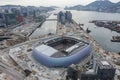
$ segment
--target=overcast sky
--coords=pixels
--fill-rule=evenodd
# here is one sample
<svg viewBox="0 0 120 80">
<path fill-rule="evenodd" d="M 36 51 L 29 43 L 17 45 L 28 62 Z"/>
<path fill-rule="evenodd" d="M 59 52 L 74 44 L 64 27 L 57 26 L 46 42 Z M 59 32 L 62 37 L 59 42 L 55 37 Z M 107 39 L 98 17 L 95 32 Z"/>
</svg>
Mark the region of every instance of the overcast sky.
<svg viewBox="0 0 120 80">
<path fill-rule="evenodd" d="M 29 6 L 27 5 L 40 6 L 53 6 L 53 5 L 62 7 L 67 6 L 71 6 L 80 4 L 85 5 L 90 3 L 91 2 L 96 1 L 94 0 L 0 0 L 0 5 L 11 4 L 20 5 Z M 120 0 L 109 0 L 111 1 L 116 3 L 116 2 L 120 1 Z"/>
</svg>

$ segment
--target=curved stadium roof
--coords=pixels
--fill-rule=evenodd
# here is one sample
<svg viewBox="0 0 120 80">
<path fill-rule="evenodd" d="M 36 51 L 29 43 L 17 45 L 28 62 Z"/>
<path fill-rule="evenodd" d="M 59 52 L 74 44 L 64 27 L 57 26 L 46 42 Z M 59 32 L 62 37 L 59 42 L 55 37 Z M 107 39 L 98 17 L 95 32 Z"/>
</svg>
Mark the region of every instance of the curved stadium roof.
<svg viewBox="0 0 120 80">
<path fill-rule="evenodd" d="M 74 45 L 66 50 L 70 50 L 68 51 L 74 50 L 75 52 L 75 53 L 71 55 L 59 57 L 53 57 L 52 55 L 56 54 L 54 53 L 61 54 L 60 51 L 50 46 L 42 44 L 42 45 L 39 46 L 34 48 L 33 51 L 33 53 L 32 54 L 35 59 L 40 63 L 48 67 L 67 67 L 71 65 L 72 64 L 76 64 L 83 60 L 86 56 L 89 56 L 92 50 L 92 46 L 89 44 L 83 48 L 82 49 L 78 49 L 78 45 L 76 48 L 76 45 Z M 77 49 L 79 50 L 76 50 Z"/>
</svg>

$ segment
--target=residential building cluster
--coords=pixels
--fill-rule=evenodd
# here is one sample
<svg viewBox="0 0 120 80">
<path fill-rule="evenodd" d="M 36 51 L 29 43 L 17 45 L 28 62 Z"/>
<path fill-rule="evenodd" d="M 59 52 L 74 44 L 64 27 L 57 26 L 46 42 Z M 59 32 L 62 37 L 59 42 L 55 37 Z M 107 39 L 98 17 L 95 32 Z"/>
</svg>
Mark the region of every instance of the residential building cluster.
<svg viewBox="0 0 120 80">
<path fill-rule="evenodd" d="M 81 75 L 81 80 L 114 80 L 116 70 L 113 66 L 112 63 L 106 60 L 95 60 L 93 64 L 93 69 L 91 69 Z"/>
<path fill-rule="evenodd" d="M 26 6 L 22 6 L 18 5 L 19 6 L 15 5 L 7 5 L 3 6 L 0 6 L 0 26 L 6 26 L 14 24 L 18 24 L 19 23 L 24 22 L 26 17 L 35 17 L 39 16 L 41 12 L 47 12 L 48 10 L 53 10 L 51 8 L 49 9 L 49 7 L 40 7 L 28 6 L 24 7 Z"/>
<path fill-rule="evenodd" d="M 59 23 L 60 22 L 61 24 L 65 24 L 67 22 L 71 23 L 72 21 L 72 13 L 70 11 L 66 11 L 65 13 L 61 11 L 60 11 L 57 16 L 58 18 L 57 17 Z"/>
<path fill-rule="evenodd" d="M 84 66 L 82 69 L 83 70 L 79 70 L 77 66 L 73 66 L 75 65 L 69 67 L 67 70 L 67 75 L 66 80 L 70 80 L 68 79 L 74 80 L 78 80 L 78 78 L 81 80 L 116 80 L 114 79 L 116 71 L 116 70 L 111 63 L 111 62 L 106 61 L 108 60 L 96 60 L 94 61 L 93 62 L 93 68 L 91 69 L 86 69 L 86 71 Z"/>
</svg>

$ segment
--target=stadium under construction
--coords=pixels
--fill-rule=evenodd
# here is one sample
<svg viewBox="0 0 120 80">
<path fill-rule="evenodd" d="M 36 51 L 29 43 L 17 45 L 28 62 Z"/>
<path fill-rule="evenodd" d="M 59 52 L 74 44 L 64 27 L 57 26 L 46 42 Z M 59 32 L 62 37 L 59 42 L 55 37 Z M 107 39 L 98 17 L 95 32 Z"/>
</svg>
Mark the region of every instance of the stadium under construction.
<svg viewBox="0 0 120 80">
<path fill-rule="evenodd" d="M 73 37 L 64 36 L 64 37 L 62 36 L 58 36 L 60 37 L 49 38 L 51 39 L 44 40 L 42 44 L 38 46 L 33 49 L 33 53 L 32 54 L 35 59 L 42 64 L 48 67 L 67 67 L 71 65 L 72 64 L 76 64 L 80 62 L 85 58 L 88 56 L 90 56 L 90 55 L 92 51 L 92 46 L 88 43 L 80 40 L 80 39 Z"/>
</svg>

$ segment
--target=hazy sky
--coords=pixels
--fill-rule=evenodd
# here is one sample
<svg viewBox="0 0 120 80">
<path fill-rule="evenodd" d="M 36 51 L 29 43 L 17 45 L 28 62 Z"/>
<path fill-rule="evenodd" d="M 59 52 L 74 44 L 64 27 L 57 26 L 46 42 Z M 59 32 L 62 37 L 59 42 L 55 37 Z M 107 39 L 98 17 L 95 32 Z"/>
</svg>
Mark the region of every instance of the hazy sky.
<svg viewBox="0 0 120 80">
<path fill-rule="evenodd" d="M 67 6 L 71 6 L 79 4 L 85 5 L 91 2 L 95 1 L 96 0 L 0 0 L 0 5 L 11 4 L 21 5 L 28 6 L 26 5 L 40 6 L 50 6 L 54 5 L 62 7 Z M 116 2 L 120 1 L 120 0 L 111 0 L 109 1 Z"/>
</svg>

